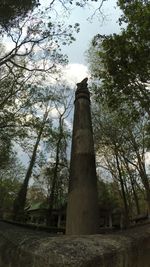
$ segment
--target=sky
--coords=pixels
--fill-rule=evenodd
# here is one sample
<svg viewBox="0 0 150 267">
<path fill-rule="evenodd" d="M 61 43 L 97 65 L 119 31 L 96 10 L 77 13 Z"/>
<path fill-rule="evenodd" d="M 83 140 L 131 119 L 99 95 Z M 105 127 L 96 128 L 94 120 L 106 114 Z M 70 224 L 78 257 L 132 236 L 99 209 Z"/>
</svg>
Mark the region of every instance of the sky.
<svg viewBox="0 0 150 267">
<path fill-rule="evenodd" d="M 97 3 L 93 2 L 93 6 L 89 5 L 84 8 L 77 8 L 73 9 L 67 19 L 67 24 L 74 24 L 78 22 L 80 25 L 80 32 L 76 36 L 76 41 L 69 46 L 64 46 L 62 52 L 68 55 L 69 63 L 63 70 L 63 76 L 66 81 L 70 84 L 72 88 L 76 89 L 76 84 L 86 77 L 91 77 L 88 69 L 88 65 L 86 61 L 85 53 L 88 48 L 90 43 L 92 39 L 97 33 L 104 34 L 110 34 L 115 32 L 119 32 L 119 25 L 116 23 L 120 15 L 120 12 L 118 8 L 116 8 L 116 0 L 109 0 L 104 3 L 102 10 L 104 16 L 104 20 L 98 12 L 91 18 L 98 6 Z M 23 152 L 21 148 L 16 144 L 16 149 L 21 157 L 22 160 L 25 166 L 29 159 L 27 154 Z"/>
<path fill-rule="evenodd" d="M 118 7 L 116 7 L 116 0 L 111 0 L 104 2 L 102 10 L 104 16 L 104 20 L 98 10 L 94 16 L 94 12 L 98 6 L 97 3 L 93 4 L 93 7 L 88 6 L 85 8 L 77 8 L 72 11 L 69 20 L 68 18 L 68 23 L 72 24 L 78 22 L 80 25 L 80 31 L 76 36 L 76 41 L 71 45 L 65 49 L 64 50 L 67 54 L 69 58 L 70 64 L 75 63 L 86 64 L 86 62 L 84 54 L 86 50 L 87 50 L 91 40 L 97 33 L 104 34 L 110 34 L 115 32 L 119 32 L 120 28 L 117 22 L 118 19 L 121 13 Z M 93 18 L 90 17 L 93 15 Z"/>
<path fill-rule="evenodd" d="M 85 8 L 75 8 L 71 13 L 69 17 L 68 15 L 67 22 L 69 24 L 75 24 L 77 21 L 80 25 L 80 32 L 76 36 L 76 41 L 69 46 L 64 46 L 62 52 L 68 55 L 69 63 L 63 70 L 63 74 L 65 78 L 72 87 L 75 88 L 77 83 L 86 77 L 90 77 L 90 75 L 87 62 L 86 63 L 86 58 L 85 54 L 89 47 L 91 41 L 93 37 L 97 34 L 104 34 L 106 35 L 114 33 L 119 33 L 120 29 L 118 22 L 118 18 L 121 16 L 121 12 L 117 6 L 116 8 L 116 0 L 109 0 L 105 1 L 101 10 L 104 16 L 104 19 L 98 11 L 94 16 L 94 11 L 97 9 L 98 5 L 97 3 L 93 2 L 93 8 L 91 5 Z M 21 155 L 25 164 L 28 162 L 28 156 L 21 150 Z M 149 163 L 150 159 L 150 155 L 148 152 L 146 155 L 146 163 Z M 16 150 L 20 150 L 18 146 Z"/>
<path fill-rule="evenodd" d="M 62 52 L 67 55 L 69 60 L 69 64 L 64 69 L 64 76 L 66 79 L 72 86 L 81 81 L 84 77 L 90 76 L 87 63 L 85 54 L 89 47 L 91 41 L 93 37 L 97 34 L 111 34 L 115 32 L 118 33 L 120 29 L 119 25 L 117 22 L 121 14 L 121 12 L 116 5 L 116 0 L 108 0 L 104 1 L 103 5 L 101 10 L 102 14 L 98 11 L 94 14 L 98 7 L 101 0 L 97 1 L 98 2 L 90 1 L 84 8 L 78 7 L 72 8 L 71 12 L 64 15 L 60 12 L 59 16 L 60 20 L 64 21 L 68 26 L 69 24 L 73 25 L 76 23 L 80 23 L 80 32 L 77 34 L 75 34 L 76 41 L 74 41 L 71 45 L 62 47 Z M 14 44 L 6 39 L 4 41 L 8 50 L 14 49 Z M 49 3 L 49 0 L 44 0 L 45 5 L 41 0 L 41 4 L 46 7 Z"/>
<path fill-rule="evenodd" d="M 67 54 L 69 59 L 69 64 L 66 68 L 66 75 L 68 75 L 68 80 L 75 83 L 79 82 L 88 75 L 89 77 L 88 65 L 86 61 L 86 52 L 88 49 L 91 41 L 93 37 L 97 34 L 106 34 L 118 33 L 120 30 L 119 24 L 117 22 L 121 14 L 121 12 L 116 5 L 116 0 L 110 0 L 103 3 L 102 12 L 104 16 L 104 19 L 98 10 L 94 16 L 94 12 L 97 9 L 98 5 L 97 3 L 93 3 L 93 7 L 91 6 L 84 8 L 77 8 L 72 11 L 67 23 L 73 24 L 77 22 L 80 24 L 80 32 L 76 36 L 76 41 L 72 44 L 63 48 L 63 52 Z M 94 17 L 91 18 L 92 14 Z"/>
<path fill-rule="evenodd" d="M 91 41 L 93 37 L 97 34 L 104 34 L 106 35 L 115 33 L 119 33 L 120 29 L 119 25 L 118 20 L 121 15 L 121 11 L 116 5 L 116 0 L 107 0 L 103 5 L 102 11 L 104 18 L 97 12 L 91 20 L 91 16 L 97 8 L 97 3 L 93 3 L 93 7 L 90 6 L 83 9 L 81 8 L 77 8 L 73 10 L 68 21 L 69 24 L 73 24 L 77 22 L 80 24 L 80 32 L 76 36 L 76 41 L 71 45 L 64 48 L 62 51 L 68 55 L 69 63 L 63 71 L 64 75 L 70 84 L 74 87 L 79 82 L 86 77 L 90 77 L 87 61 L 86 63 L 86 52 L 88 49 Z M 146 153 L 145 157 L 147 170 L 150 162 L 150 153 Z"/>
</svg>

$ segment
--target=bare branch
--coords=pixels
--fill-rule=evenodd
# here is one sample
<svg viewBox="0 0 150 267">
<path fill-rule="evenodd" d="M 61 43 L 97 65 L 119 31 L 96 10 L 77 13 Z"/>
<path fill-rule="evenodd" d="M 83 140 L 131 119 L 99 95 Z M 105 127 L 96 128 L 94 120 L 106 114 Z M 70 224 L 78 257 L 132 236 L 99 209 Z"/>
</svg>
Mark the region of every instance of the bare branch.
<svg viewBox="0 0 150 267">
<path fill-rule="evenodd" d="M 50 67 L 46 69 L 37 68 L 33 68 L 31 69 L 25 66 L 23 66 L 11 60 L 8 61 L 11 63 L 13 63 L 11 64 L 17 67 L 31 72 L 35 71 L 44 72 L 42 71 L 46 72 L 53 69 L 55 66 L 55 64 L 54 64 Z"/>
</svg>

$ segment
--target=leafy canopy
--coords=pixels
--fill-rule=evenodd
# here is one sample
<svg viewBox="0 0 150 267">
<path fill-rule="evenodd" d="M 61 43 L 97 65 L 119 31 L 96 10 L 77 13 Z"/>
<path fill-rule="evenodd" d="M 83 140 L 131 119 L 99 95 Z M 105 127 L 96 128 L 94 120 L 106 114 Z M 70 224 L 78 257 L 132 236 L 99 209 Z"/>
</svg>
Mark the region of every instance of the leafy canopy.
<svg viewBox="0 0 150 267">
<path fill-rule="evenodd" d="M 26 14 L 31 10 L 31 11 L 36 7 L 39 5 L 39 0 L 25 0 L 27 1 L 21 0 L 4 0 L 6 1 L 1 1 L 0 6 L 0 25 L 5 26 L 11 26 L 15 21 L 18 17 L 21 18 L 25 17 Z"/>
<path fill-rule="evenodd" d="M 92 62 L 91 67 L 94 77 L 101 80 L 101 93 L 107 94 L 110 105 L 116 108 L 122 101 L 126 101 L 126 99 L 130 99 L 134 106 L 138 106 L 143 109 L 150 115 L 149 105 L 150 99 L 149 85 L 150 67 L 150 5 L 149 1 L 143 1 L 139 0 L 133 1 L 119 0 L 118 4 L 123 13 L 120 19 L 119 18 L 120 23 L 123 27 L 120 34 L 115 34 L 107 36 L 98 35 L 94 37 L 89 53 L 91 55 L 89 61 Z M 94 60 L 93 57 L 93 52 L 94 54 Z"/>
</svg>

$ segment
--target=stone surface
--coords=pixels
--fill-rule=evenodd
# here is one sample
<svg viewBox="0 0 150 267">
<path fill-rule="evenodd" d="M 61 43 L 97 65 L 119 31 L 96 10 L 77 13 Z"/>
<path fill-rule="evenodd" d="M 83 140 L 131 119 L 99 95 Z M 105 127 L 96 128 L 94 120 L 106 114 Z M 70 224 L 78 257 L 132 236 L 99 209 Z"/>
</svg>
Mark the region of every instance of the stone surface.
<svg viewBox="0 0 150 267">
<path fill-rule="evenodd" d="M 74 267 L 150 267 L 150 225 L 141 226 L 138 228 L 134 228 L 127 231 L 117 233 L 109 235 L 100 235 L 78 236 L 69 236 L 61 235 L 53 236 L 47 233 L 35 231 L 0 222 L 0 267 Z"/>
<path fill-rule="evenodd" d="M 98 213 L 98 206 L 97 183 L 96 171 L 95 158 L 94 147 L 92 126 L 90 104 L 90 94 L 87 87 L 87 77 L 82 82 L 77 84 L 77 89 L 75 95 L 75 99 L 74 120 L 73 124 L 72 145 L 71 153 L 70 172 L 69 192 L 67 209 L 66 232 L 68 234 L 94 234 L 98 232 L 98 226 L 99 222 Z"/>
</svg>

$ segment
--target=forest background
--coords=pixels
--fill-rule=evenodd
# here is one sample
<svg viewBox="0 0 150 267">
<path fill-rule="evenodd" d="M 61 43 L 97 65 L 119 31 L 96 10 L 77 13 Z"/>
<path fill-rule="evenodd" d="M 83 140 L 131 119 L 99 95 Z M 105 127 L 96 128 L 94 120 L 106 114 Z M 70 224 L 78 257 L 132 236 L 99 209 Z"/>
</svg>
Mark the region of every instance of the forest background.
<svg viewBox="0 0 150 267">
<path fill-rule="evenodd" d="M 66 204 L 67 199 L 69 172 L 69 167 L 74 91 L 64 75 L 64 71 L 68 63 L 68 58 L 63 52 L 67 52 L 68 46 L 75 42 L 75 38 L 80 30 L 79 21 L 69 24 L 69 14 L 77 8 L 83 11 L 92 2 L 97 2 L 88 19 L 98 16 L 101 20 L 105 19 L 102 8 L 107 1 L 47 1 L 43 3 L 38 1 L 7 1 L 0 5 L 0 30 L 1 38 L 0 69 L 0 115 L 0 206 L 1 214 L 6 212 L 10 214 L 16 219 L 23 213 L 24 209 L 39 201 L 48 203 L 49 215 L 54 208 L 58 208 Z M 120 26 L 120 33 L 108 34 L 97 33 L 92 39 L 86 50 L 86 59 L 90 73 L 90 80 L 89 84 L 91 95 L 91 103 L 97 167 L 99 195 L 99 205 L 108 210 L 121 210 L 125 216 L 127 224 L 136 214 L 146 213 L 150 214 L 149 154 L 150 142 L 149 136 L 150 94 L 149 88 L 150 62 L 150 2 L 145 0 L 137 0 L 133 1 L 119 0 L 117 3 L 120 14 L 118 22 Z M 27 155 L 25 161 L 17 152 Z"/>
</svg>

